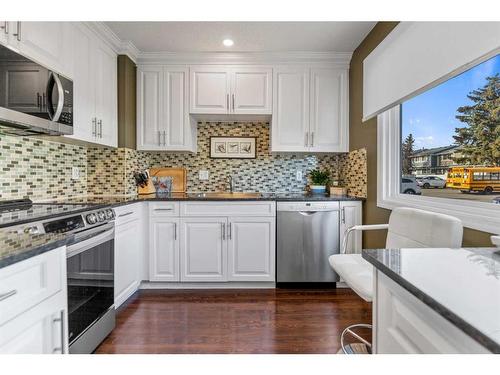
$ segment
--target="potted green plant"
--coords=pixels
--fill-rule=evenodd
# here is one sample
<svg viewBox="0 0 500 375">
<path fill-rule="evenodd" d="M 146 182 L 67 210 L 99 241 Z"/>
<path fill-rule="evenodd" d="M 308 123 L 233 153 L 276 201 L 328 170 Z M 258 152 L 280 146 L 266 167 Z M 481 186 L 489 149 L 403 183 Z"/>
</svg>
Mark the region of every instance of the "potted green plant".
<svg viewBox="0 0 500 375">
<path fill-rule="evenodd" d="M 323 170 L 319 169 L 314 169 L 309 172 L 309 176 L 311 183 L 310 187 L 313 194 L 324 194 L 326 191 L 326 186 L 329 182 L 330 178 L 330 172 L 327 170 Z"/>
</svg>

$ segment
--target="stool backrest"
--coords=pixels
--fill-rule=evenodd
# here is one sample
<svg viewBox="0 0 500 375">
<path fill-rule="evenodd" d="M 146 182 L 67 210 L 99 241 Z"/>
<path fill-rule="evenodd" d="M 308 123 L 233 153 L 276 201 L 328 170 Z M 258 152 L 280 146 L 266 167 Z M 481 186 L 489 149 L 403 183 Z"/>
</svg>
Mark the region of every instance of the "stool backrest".
<svg viewBox="0 0 500 375">
<path fill-rule="evenodd" d="M 460 248 L 462 243 L 463 227 L 462 222 L 458 219 L 448 215 L 411 208 L 402 207 L 400 208 L 395 208 L 390 215 L 388 232 L 386 242 L 386 248 L 422 248 L 427 247 Z"/>
</svg>

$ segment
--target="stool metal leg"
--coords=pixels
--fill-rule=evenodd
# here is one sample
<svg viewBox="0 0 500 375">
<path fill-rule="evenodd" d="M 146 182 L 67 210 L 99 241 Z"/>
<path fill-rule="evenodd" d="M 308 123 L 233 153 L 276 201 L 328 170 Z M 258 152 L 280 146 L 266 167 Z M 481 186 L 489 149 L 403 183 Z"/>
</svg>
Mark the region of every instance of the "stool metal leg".
<svg viewBox="0 0 500 375">
<path fill-rule="evenodd" d="M 371 343 L 366 340 L 355 332 L 354 333 L 353 329 L 360 328 L 365 328 L 372 329 L 372 325 L 368 324 L 355 324 L 349 326 L 342 331 L 340 342 L 341 340 L 341 347 L 344 354 L 351 354 L 346 351 L 346 346 L 351 344 L 347 344 L 347 345 L 344 343 L 345 339 L 345 336 L 348 334 L 352 336 L 356 339 L 360 341 L 367 346 L 370 350 L 371 352 L 371 347 L 372 347 Z"/>
</svg>

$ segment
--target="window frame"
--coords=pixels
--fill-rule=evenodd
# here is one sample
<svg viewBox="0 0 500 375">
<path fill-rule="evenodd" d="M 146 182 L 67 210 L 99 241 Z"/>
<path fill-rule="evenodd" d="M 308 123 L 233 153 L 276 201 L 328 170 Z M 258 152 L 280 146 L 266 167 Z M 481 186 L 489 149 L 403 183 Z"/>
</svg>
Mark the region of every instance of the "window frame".
<svg viewBox="0 0 500 375">
<path fill-rule="evenodd" d="M 380 114 L 377 118 L 377 207 L 391 210 L 397 207 L 409 207 L 418 208 L 429 211 L 452 215 L 460 219 L 465 227 L 500 235 L 500 204 L 445 198 L 439 198 L 404 194 L 400 193 L 401 169 L 401 115 L 400 104 Z M 496 195 L 491 195 L 492 200 Z"/>
</svg>

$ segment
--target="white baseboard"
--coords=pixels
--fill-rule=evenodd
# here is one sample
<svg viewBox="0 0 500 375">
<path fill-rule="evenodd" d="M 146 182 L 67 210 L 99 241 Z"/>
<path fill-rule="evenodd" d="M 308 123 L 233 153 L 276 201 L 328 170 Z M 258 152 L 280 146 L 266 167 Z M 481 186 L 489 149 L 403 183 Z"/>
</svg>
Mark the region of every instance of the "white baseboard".
<svg viewBox="0 0 500 375">
<path fill-rule="evenodd" d="M 138 290 L 140 286 L 140 283 L 141 282 L 137 281 L 133 283 L 115 298 L 115 309 L 119 307 L 121 305 L 133 294 Z"/>
<path fill-rule="evenodd" d="M 219 283 L 215 282 L 198 282 L 200 283 L 193 282 L 189 283 L 183 282 L 154 282 L 144 281 L 140 284 L 139 289 L 271 289 L 276 287 L 276 284 L 273 282 L 223 282 Z"/>
<path fill-rule="evenodd" d="M 351 288 L 344 282 L 337 282 L 336 285 L 337 288 Z"/>
</svg>

